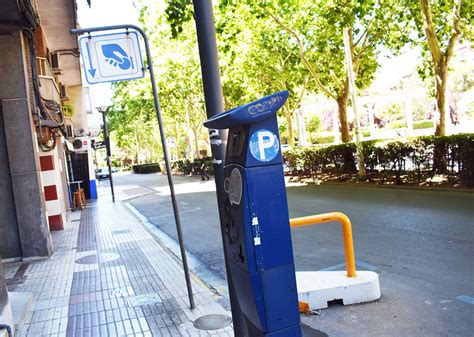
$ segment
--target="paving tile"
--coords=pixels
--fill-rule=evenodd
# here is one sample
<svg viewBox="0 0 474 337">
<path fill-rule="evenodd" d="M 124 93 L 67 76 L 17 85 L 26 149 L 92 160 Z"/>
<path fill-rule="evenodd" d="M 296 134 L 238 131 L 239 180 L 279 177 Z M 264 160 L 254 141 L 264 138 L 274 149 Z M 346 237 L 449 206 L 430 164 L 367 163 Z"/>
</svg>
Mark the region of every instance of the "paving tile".
<svg viewBox="0 0 474 337">
<path fill-rule="evenodd" d="M 193 280 L 193 288 L 198 309 L 192 310 L 188 309 L 188 300 L 182 267 L 140 221 L 120 201 L 114 204 L 106 202 L 83 210 L 80 222 L 66 223 L 64 230 L 51 233 L 56 252 L 48 260 L 32 261 L 28 265 L 16 262 L 3 265 L 8 279 L 22 272 L 22 283 L 15 284 L 15 291 L 25 291 L 33 293 L 35 304 L 32 311 L 18 331 L 19 336 L 108 336 L 233 336 L 232 327 L 210 332 L 195 329 L 191 322 L 200 316 L 211 313 L 228 314 L 217 302 L 211 291 Z M 152 294 L 158 296 L 159 302 L 132 307 L 129 299 L 135 296 L 146 296 Z"/>
</svg>

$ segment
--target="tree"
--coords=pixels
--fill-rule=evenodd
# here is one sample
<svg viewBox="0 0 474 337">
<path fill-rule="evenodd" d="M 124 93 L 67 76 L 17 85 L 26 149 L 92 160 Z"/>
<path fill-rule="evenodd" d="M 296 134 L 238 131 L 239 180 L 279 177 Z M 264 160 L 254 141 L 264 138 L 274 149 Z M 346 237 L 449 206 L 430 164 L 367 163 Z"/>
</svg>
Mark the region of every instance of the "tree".
<svg viewBox="0 0 474 337">
<path fill-rule="evenodd" d="M 311 142 L 314 143 L 316 142 L 316 138 L 321 128 L 321 120 L 319 116 L 318 115 L 314 115 L 310 117 L 306 123 L 306 128 L 308 131 L 310 135 Z"/>
<path fill-rule="evenodd" d="M 188 147 L 188 158 L 192 160 L 199 155 L 199 143 L 200 139 L 205 139 L 205 135 L 203 135 L 203 123 L 206 118 L 203 97 L 202 87 L 200 81 L 199 59 L 196 50 L 186 40 L 172 45 L 176 48 L 177 54 L 172 57 L 167 58 L 164 65 L 167 71 L 162 75 L 160 82 L 163 106 L 168 116 L 178 122 L 177 127 L 182 128 L 182 133 L 185 139 L 184 142 Z M 192 131 L 192 138 L 190 134 Z"/>
<path fill-rule="evenodd" d="M 127 158 L 133 158 L 133 163 L 139 163 L 144 155 L 146 161 L 156 161 L 161 159 L 161 149 L 158 134 L 158 127 L 156 120 L 153 99 L 152 99 L 148 81 L 139 80 L 130 82 L 119 82 L 114 85 L 114 103 L 108 114 L 110 131 L 112 137 L 120 149 L 124 150 Z"/>
<path fill-rule="evenodd" d="M 157 46 L 166 46 L 166 48 L 153 48 L 153 60 L 160 97 L 160 101 L 166 138 L 174 140 L 173 153 L 180 157 L 184 156 L 191 160 L 199 153 L 199 146 L 200 140 L 205 139 L 206 135 L 202 124 L 205 118 L 203 96 L 201 85 L 199 60 L 195 34 L 191 22 L 184 23 L 184 28 L 181 34 L 173 38 L 175 32 L 170 29 L 165 17 L 165 2 L 153 2 L 142 9 L 140 19 L 146 30 L 152 45 Z M 151 88 L 148 80 L 129 81 L 115 84 L 114 104 L 111 113 L 111 129 L 119 146 L 124 149 L 135 162 L 144 156 L 149 160 L 161 160 L 162 156 Z"/>
<path fill-rule="evenodd" d="M 428 0 L 411 1 L 407 0 L 404 4 L 411 10 L 412 18 L 418 33 L 418 38 L 414 41 L 421 45 L 423 49 L 424 62 L 418 71 L 423 79 L 434 75 L 435 89 L 435 94 L 439 116 L 436 126 L 435 135 L 441 136 L 446 134 L 446 113 L 447 109 L 446 92 L 448 76 L 449 64 L 453 56 L 456 43 L 460 40 L 473 37 L 473 29 L 469 22 L 472 11 L 472 2 L 465 0 L 435 1 L 432 3 Z"/>
<path fill-rule="evenodd" d="M 276 23 L 261 15 L 253 2 L 235 2 L 223 0 L 219 4 L 215 11 L 216 29 L 220 59 L 225 107 L 229 109 L 277 91 L 288 90 L 290 95 L 281 112 L 285 116 L 287 127 L 287 139 L 290 144 L 294 145 L 294 129 L 292 121 L 294 112 L 299 108 L 308 84 L 308 72 L 300 62 L 297 50 L 294 45 L 288 43 L 288 38 Z M 171 0 L 166 10 L 168 20 L 175 38 L 185 33 L 185 25 L 192 17 L 191 13 L 192 9 L 190 0 Z"/>
<path fill-rule="evenodd" d="M 308 85 L 309 74 L 300 61 L 297 49 L 294 44 L 289 43 L 288 38 L 277 23 L 262 15 L 254 4 L 236 3 L 225 1 L 221 1 L 216 12 L 216 21 L 223 76 L 223 91 L 226 98 L 226 107 L 230 108 L 278 91 L 289 90 L 289 97 L 280 113 L 285 117 L 288 143 L 293 146 L 295 139 L 293 121 L 293 114 L 300 106 Z"/>
<path fill-rule="evenodd" d="M 407 29 L 399 19 L 405 15 L 404 10 L 397 0 L 374 0 L 356 1 L 344 0 L 326 1 L 322 0 L 314 1 L 281 0 L 276 2 L 272 1 L 265 1 L 261 6 L 263 13 L 280 25 L 282 29 L 286 31 L 292 41 L 296 42 L 301 60 L 311 75 L 316 90 L 335 100 L 338 105 L 338 114 L 341 127 L 341 137 L 343 142 L 350 142 L 350 136 L 347 115 L 347 106 L 349 102 L 349 83 L 347 73 L 345 69 L 345 59 L 342 32 L 344 28 L 348 28 L 350 40 L 350 46 L 356 79 L 356 84 L 359 89 L 363 89 L 371 83 L 378 65 L 376 56 L 382 44 L 397 51 L 407 40 L 407 34 L 402 33 Z"/>
</svg>

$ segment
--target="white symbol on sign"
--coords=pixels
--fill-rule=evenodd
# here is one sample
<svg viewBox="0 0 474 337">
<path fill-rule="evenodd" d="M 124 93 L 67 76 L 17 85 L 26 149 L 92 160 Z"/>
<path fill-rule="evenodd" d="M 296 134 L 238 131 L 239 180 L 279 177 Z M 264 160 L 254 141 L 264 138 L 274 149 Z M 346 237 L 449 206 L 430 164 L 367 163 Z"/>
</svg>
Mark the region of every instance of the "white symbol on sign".
<svg viewBox="0 0 474 337">
<path fill-rule="evenodd" d="M 271 131 L 267 129 L 261 129 L 256 131 L 251 135 L 249 145 L 252 156 L 259 161 L 264 162 L 268 162 L 272 160 L 276 157 L 279 152 L 279 142 L 277 136 Z"/>
<path fill-rule="evenodd" d="M 110 82 L 140 78 L 144 76 L 144 71 L 143 62 L 140 50 L 138 35 L 136 32 L 91 36 L 84 36 L 79 39 L 83 61 L 84 72 L 87 82 L 91 84 L 105 82 Z"/>
<path fill-rule="evenodd" d="M 260 153 L 260 157 L 262 161 L 266 159 L 265 153 L 265 149 L 271 148 L 274 144 L 275 143 L 275 139 L 273 133 L 269 131 L 262 131 L 258 132 L 258 141 Z"/>
</svg>

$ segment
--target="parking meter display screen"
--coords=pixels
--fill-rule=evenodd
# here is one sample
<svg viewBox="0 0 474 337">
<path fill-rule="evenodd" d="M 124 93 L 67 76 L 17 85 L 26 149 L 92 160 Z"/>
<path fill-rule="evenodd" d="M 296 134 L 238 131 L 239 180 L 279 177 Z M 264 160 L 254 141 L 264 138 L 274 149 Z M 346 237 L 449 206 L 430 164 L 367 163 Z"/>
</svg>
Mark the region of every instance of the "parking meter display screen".
<svg viewBox="0 0 474 337">
<path fill-rule="evenodd" d="M 232 157 L 239 157 L 242 153 L 243 147 L 244 149 L 245 135 L 245 131 L 243 127 L 239 127 L 231 131 L 232 133 L 229 138 L 230 142 L 228 145 L 228 154 Z"/>
</svg>

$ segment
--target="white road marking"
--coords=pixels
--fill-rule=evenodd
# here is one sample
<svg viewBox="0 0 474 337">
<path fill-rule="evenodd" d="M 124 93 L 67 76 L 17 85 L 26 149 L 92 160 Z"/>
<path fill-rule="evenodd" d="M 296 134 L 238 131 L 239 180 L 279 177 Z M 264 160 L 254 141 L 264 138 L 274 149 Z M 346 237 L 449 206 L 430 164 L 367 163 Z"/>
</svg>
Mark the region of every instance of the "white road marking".
<svg viewBox="0 0 474 337">
<path fill-rule="evenodd" d="M 159 216 L 151 217 L 147 219 L 150 220 L 161 218 L 167 217 L 174 216 L 174 213 L 169 213 L 171 214 L 166 214 Z M 190 210 L 184 211 L 180 211 L 179 213 L 180 215 L 183 214 L 194 212 L 201 210 L 201 208 L 199 207 L 195 207 L 195 208 Z"/>
</svg>

